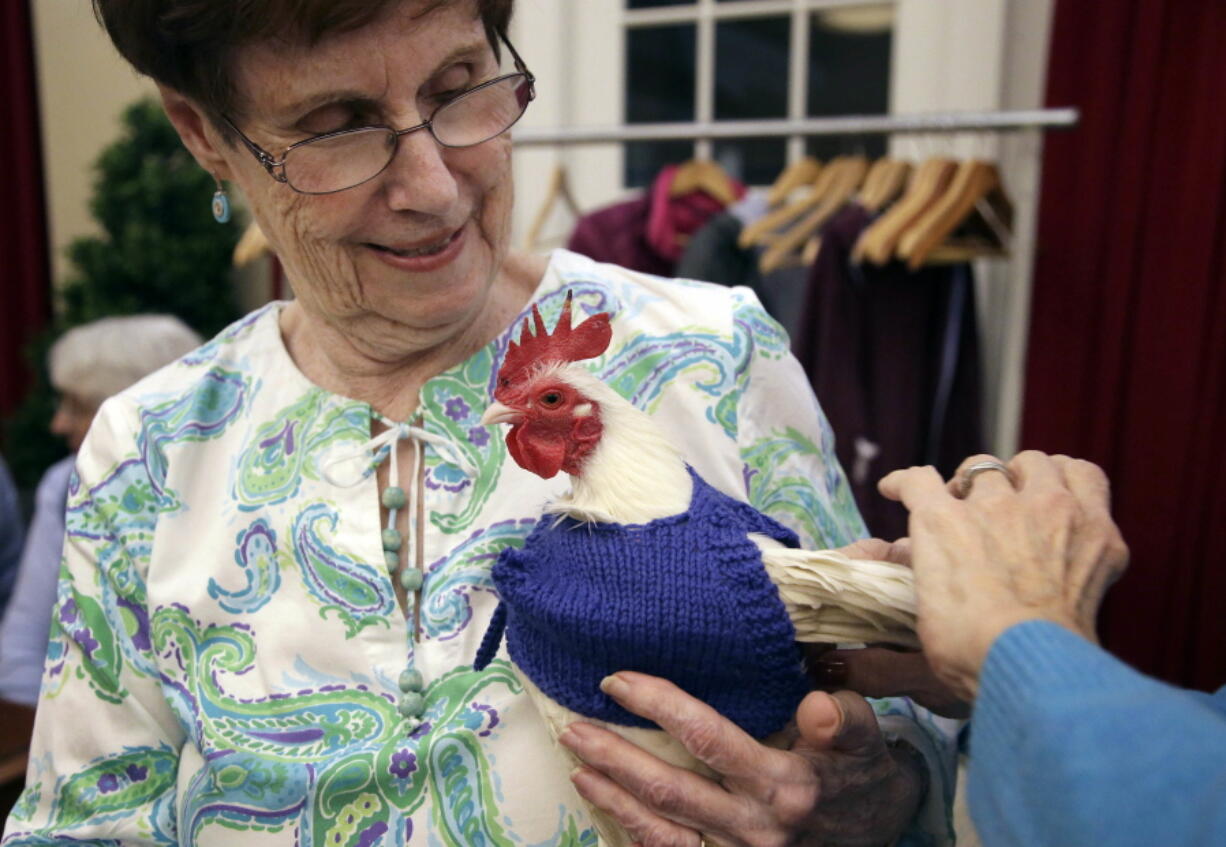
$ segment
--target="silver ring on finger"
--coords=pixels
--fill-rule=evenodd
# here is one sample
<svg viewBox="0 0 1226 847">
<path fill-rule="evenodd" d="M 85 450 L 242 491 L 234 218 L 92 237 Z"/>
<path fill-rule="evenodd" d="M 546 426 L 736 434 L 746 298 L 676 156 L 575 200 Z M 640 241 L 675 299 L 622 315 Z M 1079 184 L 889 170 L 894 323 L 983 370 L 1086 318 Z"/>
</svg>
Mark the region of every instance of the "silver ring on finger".
<svg viewBox="0 0 1226 847">
<path fill-rule="evenodd" d="M 1011 487 L 1016 487 L 1015 477 L 1010 469 L 1002 463 L 994 460 L 988 460 L 975 463 L 964 469 L 961 475 L 959 491 L 960 497 L 965 498 L 971 491 L 975 476 L 988 471 L 995 471 L 1003 473 Z"/>
</svg>

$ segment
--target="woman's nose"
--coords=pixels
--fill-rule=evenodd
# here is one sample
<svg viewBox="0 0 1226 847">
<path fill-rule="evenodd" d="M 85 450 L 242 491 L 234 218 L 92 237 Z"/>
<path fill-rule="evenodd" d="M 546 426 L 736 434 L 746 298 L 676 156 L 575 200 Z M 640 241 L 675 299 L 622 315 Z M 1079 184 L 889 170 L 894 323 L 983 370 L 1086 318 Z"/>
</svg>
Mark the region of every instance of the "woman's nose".
<svg viewBox="0 0 1226 847">
<path fill-rule="evenodd" d="M 453 212 L 459 194 L 458 181 L 448 164 L 445 155 L 446 149 L 439 145 L 428 130 L 424 128 L 400 137 L 396 153 L 385 174 L 389 206 L 398 211 L 415 211 L 445 218 Z"/>
<path fill-rule="evenodd" d="M 49 429 L 52 434 L 59 436 L 64 436 L 71 430 L 71 416 L 65 411 L 62 406 L 57 406 L 49 425 Z"/>
</svg>

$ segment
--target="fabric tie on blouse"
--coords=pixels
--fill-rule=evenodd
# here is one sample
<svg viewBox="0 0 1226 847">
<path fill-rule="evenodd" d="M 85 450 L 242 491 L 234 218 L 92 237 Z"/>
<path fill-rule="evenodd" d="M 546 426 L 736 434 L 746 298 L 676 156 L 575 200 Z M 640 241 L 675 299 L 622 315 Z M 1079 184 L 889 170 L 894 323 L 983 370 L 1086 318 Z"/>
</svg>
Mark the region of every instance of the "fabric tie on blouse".
<svg viewBox="0 0 1226 847">
<path fill-rule="evenodd" d="M 330 459 L 321 466 L 321 474 L 331 484 L 346 488 L 361 484 L 389 455 L 389 485 L 381 497 L 381 502 L 389 511 L 383 542 L 388 569 L 393 572 L 399 565 L 400 535 L 395 525 L 397 512 L 402 507 L 409 511 L 407 549 L 415 549 L 415 526 L 412 497 L 417 486 L 400 487 L 396 443 L 402 439 L 413 440 L 416 466 L 421 469 L 423 458 L 423 444 L 430 443 L 471 479 L 479 472 L 467 459 L 458 445 L 446 437 L 431 433 L 421 427 L 404 422 L 394 422 L 376 413 L 371 416 L 388 428 L 352 450 Z M 421 586 L 419 580 L 411 590 Z"/>
<path fill-rule="evenodd" d="M 478 472 L 455 442 L 445 437 L 431 433 L 423 428 L 402 422 L 393 422 L 376 413 L 373 417 L 388 428 L 352 450 L 330 459 L 321 466 L 321 473 L 330 484 L 347 488 L 360 484 L 365 479 L 390 455 L 390 479 L 394 485 L 399 483 L 397 457 L 393 445 L 401 439 L 411 439 L 415 441 L 416 457 L 420 461 L 423 443 L 429 443 L 446 456 L 469 477 L 475 477 Z M 333 470 L 341 465 L 353 465 L 358 462 L 362 463 L 359 472 L 350 476 Z M 366 461 L 373 452 L 374 458 Z"/>
</svg>

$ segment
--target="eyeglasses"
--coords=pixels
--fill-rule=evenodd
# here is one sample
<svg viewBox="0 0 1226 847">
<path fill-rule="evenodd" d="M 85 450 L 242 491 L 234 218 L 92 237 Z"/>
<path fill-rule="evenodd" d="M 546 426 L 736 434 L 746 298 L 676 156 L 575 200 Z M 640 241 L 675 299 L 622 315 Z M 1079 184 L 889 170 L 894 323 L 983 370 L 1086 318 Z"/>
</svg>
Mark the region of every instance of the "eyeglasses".
<svg viewBox="0 0 1226 847">
<path fill-rule="evenodd" d="M 299 193 L 310 195 L 330 194 L 358 186 L 376 177 L 386 169 L 396 155 L 400 137 L 426 128 L 442 147 L 459 148 L 475 146 L 504 133 L 517 122 L 535 96 L 535 78 L 504 34 L 499 35 L 513 55 L 516 72 L 492 79 L 466 90 L 436 108 L 427 120 L 417 125 L 402 129 L 378 125 L 336 131 L 312 137 L 288 146 L 278 159 L 247 138 L 229 118 L 223 118 L 272 177 Z"/>
</svg>

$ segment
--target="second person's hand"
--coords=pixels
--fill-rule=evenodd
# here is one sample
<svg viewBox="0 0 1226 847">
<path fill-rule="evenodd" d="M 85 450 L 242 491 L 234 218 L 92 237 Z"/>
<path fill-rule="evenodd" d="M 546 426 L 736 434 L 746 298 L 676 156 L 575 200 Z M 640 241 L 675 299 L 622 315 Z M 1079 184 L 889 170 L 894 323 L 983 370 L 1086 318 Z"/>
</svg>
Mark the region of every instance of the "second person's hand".
<svg viewBox="0 0 1226 847">
<path fill-rule="evenodd" d="M 963 497 L 962 474 L 974 463 L 997 461 L 984 455 L 968 459 L 949 484 L 931 467 L 913 468 L 888 474 L 878 486 L 885 496 L 902 502 L 910 512 L 911 565 L 915 570 L 919 634 L 934 670 L 958 694 L 972 700 L 977 691 L 979 671 L 994 640 L 1013 624 L 1032 619 L 1052 620 L 1094 642 L 1096 613 L 1106 589 L 1125 569 L 1129 553 L 1109 513 L 1109 483 L 1100 468 L 1088 462 L 1028 450 L 1006 464 L 1010 475 L 994 470 L 978 474 Z"/>
</svg>

